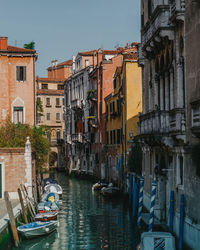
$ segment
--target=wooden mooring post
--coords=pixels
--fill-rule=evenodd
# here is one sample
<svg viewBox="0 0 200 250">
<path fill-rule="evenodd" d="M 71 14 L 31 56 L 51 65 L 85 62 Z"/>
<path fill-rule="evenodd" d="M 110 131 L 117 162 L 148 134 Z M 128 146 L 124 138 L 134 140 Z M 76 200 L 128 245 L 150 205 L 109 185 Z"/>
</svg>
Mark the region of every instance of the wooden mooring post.
<svg viewBox="0 0 200 250">
<path fill-rule="evenodd" d="M 4 192 L 4 197 L 7 209 L 8 215 L 9 215 L 10 223 L 13 235 L 15 246 L 18 247 L 19 245 L 19 238 L 17 230 L 14 216 L 13 211 L 12 205 L 10 200 L 9 195 L 7 191 Z"/>
<path fill-rule="evenodd" d="M 24 203 L 22 196 L 22 194 L 20 188 L 18 188 L 18 193 L 21 206 L 24 219 L 24 221 L 27 225 L 28 221 L 25 208 Z"/>
<path fill-rule="evenodd" d="M 27 189 L 25 185 L 23 185 L 23 186 L 27 199 L 29 202 L 34 215 L 36 215 L 35 206 L 34 208 L 35 205 L 33 201 L 34 200 L 30 200 L 32 199 L 28 196 L 28 192 Z"/>
<path fill-rule="evenodd" d="M 27 205 L 28 210 L 30 214 L 31 220 L 32 221 L 34 221 L 34 215 L 32 209 L 31 209 L 29 201 L 27 199 L 24 189 L 22 184 L 21 183 L 20 188 L 22 192 Z"/>
</svg>

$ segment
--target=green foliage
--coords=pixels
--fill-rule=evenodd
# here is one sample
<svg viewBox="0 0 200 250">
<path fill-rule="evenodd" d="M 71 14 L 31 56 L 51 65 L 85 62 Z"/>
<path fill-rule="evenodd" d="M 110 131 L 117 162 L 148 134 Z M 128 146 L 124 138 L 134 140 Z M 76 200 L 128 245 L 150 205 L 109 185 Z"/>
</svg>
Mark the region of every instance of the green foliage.
<svg viewBox="0 0 200 250">
<path fill-rule="evenodd" d="M 36 127 L 31 128 L 29 125 L 20 123 L 16 124 L 13 123 L 9 120 L 8 119 L 4 125 L 0 127 L 0 147 L 24 147 L 25 145 L 27 136 L 31 137 L 30 138 L 30 141 L 35 152 L 36 164 L 36 166 L 38 170 L 47 162 L 48 158 L 48 154 L 50 150 L 50 146 L 49 142 L 45 136 L 46 132 L 50 129 L 48 127 L 42 126 L 38 128 Z"/>
<path fill-rule="evenodd" d="M 42 103 L 40 99 L 37 99 L 36 103 L 36 107 L 37 113 L 41 113 L 40 114 L 44 112 Z"/>
<path fill-rule="evenodd" d="M 131 147 L 131 151 L 128 161 L 128 167 L 129 171 L 134 172 L 138 175 L 141 175 L 142 173 L 142 149 L 140 143 L 141 142 L 139 142 L 135 139 L 134 138 L 132 149 Z"/>
<path fill-rule="evenodd" d="M 33 41 L 29 42 L 31 43 L 25 44 L 24 45 L 25 50 L 26 49 L 30 49 L 34 50 L 35 48 L 35 42 Z"/>
<path fill-rule="evenodd" d="M 191 151 L 191 157 L 193 162 L 196 167 L 196 173 L 200 178 L 200 144 L 195 144 L 197 145 L 192 146 Z"/>
</svg>

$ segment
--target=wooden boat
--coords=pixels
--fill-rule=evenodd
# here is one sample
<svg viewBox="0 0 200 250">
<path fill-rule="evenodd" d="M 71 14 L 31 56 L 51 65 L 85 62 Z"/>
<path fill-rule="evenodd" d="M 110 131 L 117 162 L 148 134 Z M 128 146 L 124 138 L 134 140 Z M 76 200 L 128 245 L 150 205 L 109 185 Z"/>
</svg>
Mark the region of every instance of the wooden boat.
<svg viewBox="0 0 200 250">
<path fill-rule="evenodd" d="M 36 237 L 48 234 L 52 232 L 57 229 L 58 223 L 57 221 L 50 221 L 48 222 L 34 222 L 20 226 L 17 227 L 18 232 L 23 236 L 23 237 L 28 238 Z"/>
<path fill-rule="evenodd" d="M 137 246 L 137 250 L 148 250 L 161 249 L 165 249 L 176 250 L 175 243 L 175 238 L 170 233 L 166 232 L 143 232 L 141 236 L 141 243 Z"/>
<path fill-rule="evenodd" d="M 105 187 L 109 186 L 105 183 L 97 182 L 99 183 L 95 183 L 92 187 L 92 190 L 96 191 L 100 190 L 104 187 Z"/>
<path fill-rule="evenodd" d="M 36 214 L 35 219 L 35 221 L 42 221 L 44 222 L 53 220 L 57 220 L 57 216 L 58 212 L 57 211 L 55 212 L 50 212 L 40 213 Z"/>
</svg>

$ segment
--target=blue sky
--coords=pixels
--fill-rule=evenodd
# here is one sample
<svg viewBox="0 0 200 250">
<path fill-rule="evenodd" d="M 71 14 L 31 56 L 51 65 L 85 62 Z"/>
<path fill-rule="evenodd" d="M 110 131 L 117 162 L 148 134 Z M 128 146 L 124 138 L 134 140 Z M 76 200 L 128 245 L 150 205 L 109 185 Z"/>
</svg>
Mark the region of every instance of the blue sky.
<svg viewBox="0 0 200 250">
<path fill-rule="evenodd" d="M 52 59 L 56 59 L 60 62 L 71 59 L 72 55 L 76 55 L 80 51 L 100 48 L 109 49 L 114 49 L 117 45 L 124 46 L 127 42 L 140 41 L 140 19 L 139 0 L 50 0 L 7 0 L 1 2 L 0 29 L 0 36 L 8 36 L 8 42 L 10 45 L 22 47 L 25 42 L 35 41 L 38 54 L 37 68 L 36 71 L 40 77 L 47 75 L 46 69 L 50 64 Z"/>
</svg>

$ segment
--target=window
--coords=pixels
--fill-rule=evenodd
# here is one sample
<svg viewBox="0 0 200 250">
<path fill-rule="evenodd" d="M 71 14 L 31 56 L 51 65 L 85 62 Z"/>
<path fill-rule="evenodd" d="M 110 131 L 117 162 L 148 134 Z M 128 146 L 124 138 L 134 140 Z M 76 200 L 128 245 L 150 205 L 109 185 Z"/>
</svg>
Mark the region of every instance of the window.
<svg viewBox="0 0 200 250">
<path fill-rule="evenodd" d="M 48 107 L 52 106 L 50 104 L 50 98 L 48 98 L 50 97 L 46 98 L 46 106 L 50 106 Z"/>
<path fill-rule="evenodd" d="M 184 169 L 183 156 L 180 156 L 179 154 L 177 161 L 178 159 L 177 170 L 177 185 L 183 186 L 183 177 Z"/>
<path fill-rule="evenodd" d="M 109 135 L 107 131 L 106 133 L 106 143 L 108 146 L 109 142 Z"/>
<path fill-rule="evenodd" d="M 89 66 L 89 60 L 85 60 L 85 67 Z"/>
<path fill-rule="evenodd" d="M 112 103 L 113 107 L 113 113 L 115 113 L 115 102 Z"/>
<path fill-rule="evenodd" d="M 56 133 L 56 139 L 59 140 L 60 140 L 60 130 L 57 130 Z"/>
<path fill-rule="evenodd" d="M 64 98 L 62 98 L 62 103 L 64 106 Z"/>
<path fill-rule="evenodd" d="M 26 81 L 26 66 L 16 66 L 16 77 L 17 81 Z"/>
<path fill-rule="evenodd" d="M 100 117 L 102 117 L 102 101 L 100 101 L 99 106 L 99 111 L 100 109 L 99 113 L 100 111 Z"/>
<path fill-rule="evenodd" d="M 48 84 L 42 84 L 42 89 L 48 89 Z"/>
<path fill-rule="evenodd" d="M 117 144 L 120 144 L 120 129 L 117 129 Z"/>
<path fill-rule="evenodd" d="M 116 79 L 113 80 L 113 86 L 115 90 L 116 87 Z"/>
<path fill-rule="evenodd" d="M 118 98 L 117 103 L 117 112 L 119 116 L 121 112 L 120 111 L 120 102 Z"/>
<path fill-rule="evenodd" d="M 60 113 L 56 113 L 56 121 L 60 121 Z"/>
<path fill-rule="evenodd" d="M 56 107 L 60 107 L 60 98 L 56 98 Z"/>
<path fill-rule="evenodd" d="M 50 120 L 50 113 L 46 113 L 46 120 Z"/>
<path fill-rule="evenodd" d="M 110 104 L 110 113 L 114 112 L 113 111 L 113 107 L 111 102 Z"/>
<path fill-rule="evenodd" d="M 23 123 L 24 122 L 23 115 L 24 114 L 23 111 L 23 107 L 14 107 L 13 117 L 13 121 L 15 124 L 19 123 Z"/>
<path fill-rule="evenodd" d="M 113 143 L 112 131 L 110 131 L 110 144 L 114 144 Z"/>
<path fill-rule="evenodd" d="M 106 104 L 106 117 L 108 114 L 108 104 Z"/>
<path fill-rule="evenodd" d="M 116 132 L 117 131 L 113 130 L 113 144 L 116 144 Z"/>
<path fill-rule="evenodd" d="M 64 90 L 64 85 L 58 84 L 57 89 L 60 90 Z"/>
</svg>

